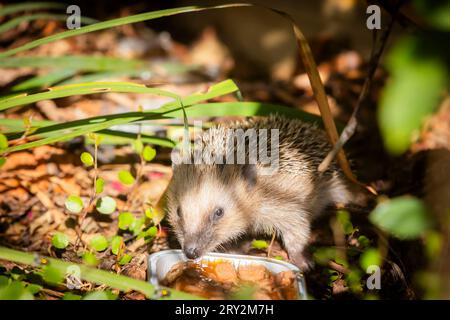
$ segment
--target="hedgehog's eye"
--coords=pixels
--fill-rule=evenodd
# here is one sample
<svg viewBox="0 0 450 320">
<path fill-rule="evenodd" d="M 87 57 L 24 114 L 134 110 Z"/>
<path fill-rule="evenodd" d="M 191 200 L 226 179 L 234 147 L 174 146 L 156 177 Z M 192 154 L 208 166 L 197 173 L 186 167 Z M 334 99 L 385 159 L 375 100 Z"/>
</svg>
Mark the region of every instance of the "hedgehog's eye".
<svg viewBox="0 0 450 320">
<path fill-rule="evenodd" d="M 177 209 L 177 213 L 178 217 L 182 218 L 181 217 L 182 213 L 181 211 L 181 207 L 178 207 Z"/>
<path fill-rule="evenodd" d="M 223 208 L 219 208 L 221 207 L 215 209 L 213 215 L 213 219 L 216 220 L 220 219 L 224 214 L 224 212 Z"/>
</svg>

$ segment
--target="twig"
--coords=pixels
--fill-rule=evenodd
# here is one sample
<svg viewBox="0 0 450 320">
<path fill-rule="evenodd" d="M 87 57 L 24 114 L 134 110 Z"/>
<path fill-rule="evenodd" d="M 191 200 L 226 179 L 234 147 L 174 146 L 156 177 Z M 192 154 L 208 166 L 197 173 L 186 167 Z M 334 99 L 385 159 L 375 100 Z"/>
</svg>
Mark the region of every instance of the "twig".
<svg viewBox="0 0 450 320">
<path fill-rule="evenodd" d="M 370 61 L 368 74 L 366 78 L 361 92 L 356 105 L 348 122 L 341 134 L 338 141 L 335 143 L 333 148 L 327 155 L 319 166 L 317 171 L 323 172 L 327 169 L 336 156 L 342 149 L 345 143 L 352 137 L 356 130 L 357 122 L 356 116 L 361 106 L 366 99 L 371 87 L 373 77 L 378 66 L 380 58 L 383 52 L 395 21 L 393 16 L 388 26 L 380 38 L 381 43 L 378 49 L 376 47 L 376 35 L 374 38 Z"/>
<path fill-rule="evenodd" d="M 86 247 L 86 243 L 82 240 L 82 225 L 88 213 L 91 209 L 93 205 L 95 202 L 97 196 L 96 191 L 96 183 L 98 175 L 98 148 L 97 137 L 94 137 L 94 173 L 93 186 L 91 190 L 91 193 L 88 204 L 84 209 L 78 220 L 78 226 L 74 227 L 77 234 L 77 239 L 75 244 L 75 248 L 77 248 L 79 244 L 80 240 L 85 247 Z"/>
</svg>

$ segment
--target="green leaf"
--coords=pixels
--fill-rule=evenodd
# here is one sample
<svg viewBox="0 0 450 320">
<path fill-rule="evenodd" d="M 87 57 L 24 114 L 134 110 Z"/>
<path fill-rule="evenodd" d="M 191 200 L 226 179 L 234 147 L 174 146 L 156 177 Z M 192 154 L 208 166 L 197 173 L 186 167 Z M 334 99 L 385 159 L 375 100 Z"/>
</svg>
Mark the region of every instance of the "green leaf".
<svg viewBox="0 0 450 320">
<path fill-rule="evenodd" d="M 401 239 L 413 239 L 418 237 L 430 227 L 431 223 L 428 217 L 426 208 L 423 202 L 416 198 L 408 196 L 402 196 L 385 201 L 381 203 L 370 213 L 369 217 L 370 221 L 382 229 Z"/>
<path fill-rule="evenodd" d="M 142 155 L 145 161 L 149 162 L 151 161 L 155 158 L 156 154 L 156 150 L 152 148 L 149 146 L 145 146 L 145 147 L 143 151 Z"/>
<path fill-rule="evenodd" d="M 65 294 L 64 292 L 64 295 L 62 299 L 65 300 L 81 300 L 82 296 L 80 295 L 74 294 L 70 292 L 66 292 Z"/>
<path fill-rule="evenodd" d="M 99 263 L 98 259 L 96 258 L 95 254 L 94 254 L 90 252 L 87 252 L 82 255 L 82 259 L 85 264 L 91 266 L 97 266 Z"/>
<path fill-rule="evenodd" d="M 89 293 L 83 297 L 83 300 L 110 300 L 110 297 L 106 292 L 102 291 L 95 291 Z"/>
<path fill-rule="evenodd" d="M 42 289 L 43 287 L 41 285 L 33 284 L 28 284 L 26 287 L 26 288 L 30 293 L 34 295 L 35 294 L 39 293 Z"/>
<path fill-rule="evenodd" d="M 363 253 L 360 258 L 360 264 L 362 268 L 364 271 L 368 269 L 368 267 L 373 265 L 377 266 L 381 268 L 381 256 L 379 250 L 374 248 L 367 248 Z"/>
<path fill-rule="evenodd" d="M 12 281 L 9 285 L 0 288 L 0 300 L 33 300 L 34 298 L 31 292 L 25 288 L 22 282 L 18 281 Z"/>
<path fill-rule="evenodd" d="M 118 255 L 119 252 L 122 246 L 123 242 L 123 237 L 119 236 L 115 236 L 111 241 L 111 245 L 112 253 L 116 255 Z"/>
<path fill-rule="evenodd" d="M 4 150 L 4 149 L 8 148 L 8 140 L 5 135 L 4 136 L 1 132 L 0 135 L 0 150 Z"/>
<path fill-rule="evenodd" d="M 417 135 L 424 122 L 425 118 L 437 108 L 448 83 L 448 69 L 445 63 L 433 50 L 435 44 L 430 39 L 414 37 L 409 37 L 397 42 L 387 58 L 387 66 L 391 74 L 391 78 L 383 90 L 378 111 L 378 120 L 385 146 L 389 152 L 395 155 L 400 155 L 408 149 L 413 139 L 413 135 Z"/>
<path fill-rule="evenodd" d="M 103 192 L 105 183 L 104 179 L 100 178 L 98 178 L 95 183 L 95 186 L 96 194 L 99 194 Z"/>
<path fill-rule="evenodd" d="M 7 286 L 10 282 L 10 280 L 7 276 L 1 275 L 0 276 L 0 288 Z"/>
<path fill-rule="evenodd" d="M 0 169 L 6 162 L 6 158 L 4 157 L 0 157 Z"/>
<path fill-rule="evenodd" d="M 130 231 L 133 232 L 133 235 L 138 235 L 141 231 L 144 225 L 145 221 L 145 217 L 143 217 L 139 219 L 134 219 L 134 220 L 131 224 L 129 228 Z"/>
<path fill-rule="evenodd" d="M 129 171 L 125 170 L 120 170 L 118 174 L 118 177 L 121 183 L 125 185 L 132 185 L 135 181 L 135 179 Z"/>
<path fill-rule="evenodd" d="M 62 233 L 58 232 L 54 234 L 52 238 L 52 244 L 55 248 L 60 249 L 64 249 L 68 246 L 69 242 L 68 236 Z"/>
<path fill-rule="evenodd" d="M 54 267 L 50 264 L 43 267 L 43 278 L 47 283 L 54 284 L 59 284 L 63 282 L 64 278 L 64 274 L 58 268 Z"/>
<path fill-rule="evenodd" d="M 118 227 L 122 230 L 127 230 L 133 222 L 135 219 L 132 213 L 128 212 L 123 212 L 122 214 L 121 212 L 118 218 Z"/>
<path fill-rule="evenodd" d="M 350 215 L 348 211 L 344 210 L 338 210 L 337 215 L 337 219 L 338 221 L 341 225 L 343 229 L 345 235 L 347 235 L 351 234 L 354 230 L 354 228 L 352 223 L 350 220 Z"/>
<path fill-rule="evenodd" d="M 361 247 L 364 248 L 370 245 L 370 241 L 366 236 L 362 235 L 358 237 L 358 242 Z"/>
<path fill-rule="evenodd" d="M 107 249 L 109 244 L 108 243 L 107 239 L 102 235 L 95 235 L 90 241 L 90 246 L 98 252 L 103 251 Z"/>
<path fill-rule="evenodd" d="M 130 262 L 132 258 L 132 256 L 128 254 L 124 254 L 120 260 L 119 261 L 119 265 L 124 265 Z"/>
<path fill-rule="evenodd" d="M 80 197 L 73 195 L 72 195 L 68 197 L 65 202 L 65 206 L 67 209 L 68 210 L 73 213 L 79 213 L 83 210 L 84 204 L 83 206 L 83 202 Z"/>
<path fill-rule="evenodd" d="M 137 239 L 143 238 L 147 240 L 151 240 L 152 239 L 156 236 L 158 232 L 158 228 L 156 226 L 152 226 L 147 229 L 147 230 L 140 232 Z"/>
<path fill-rule="evenodd" d="M 110 214 L 114 212 L 116 208 L 116 201 L 112 198 L 108 196 L 104 196 L 106 197 L 102 197 L 97 201 L 96 206 L 97 211 L 103 214 Z"/>
<path fill-rule="evenodd" d="M 83 152 L 80 157 L 81 160 L 83 164 L 85 164 L 87 166 L 92 166 L 94 164 L 94 160 L 93 156 L 89 153 L 87 152 Z"/>
<path fill-rule="evenodd" d="M 268 244 L 265 240 L 253 240 L 252 243 L 252 247 L 256 248 L 257 249 L 267 249 L 269 245 Z"/>
</svg>

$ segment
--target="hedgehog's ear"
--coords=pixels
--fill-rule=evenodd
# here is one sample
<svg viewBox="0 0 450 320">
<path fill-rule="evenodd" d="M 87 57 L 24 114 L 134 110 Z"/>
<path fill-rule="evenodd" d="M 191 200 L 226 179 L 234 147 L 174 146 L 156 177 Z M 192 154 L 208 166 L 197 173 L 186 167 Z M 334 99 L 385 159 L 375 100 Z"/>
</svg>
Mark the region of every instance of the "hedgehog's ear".
<svg viewBox="0 0 450 320">
<path fill-rule="evenodd" d="M 242 170 L 241 171 L 243 178 L 247 181 L 249 185 L 253 187 L 256 183 L 257 182 L 257 178 L 256 165 L 252 164 L 246 164 L 242 166 Z"/>
</svg>

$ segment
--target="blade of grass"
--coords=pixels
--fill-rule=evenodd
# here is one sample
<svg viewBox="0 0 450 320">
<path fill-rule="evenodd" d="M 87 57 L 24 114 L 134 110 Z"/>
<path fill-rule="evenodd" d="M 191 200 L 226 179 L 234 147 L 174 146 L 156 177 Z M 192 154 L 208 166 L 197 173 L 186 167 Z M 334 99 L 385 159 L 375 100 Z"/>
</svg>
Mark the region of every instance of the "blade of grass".
<svg viewBox="0 0 450 320">
<path fill-rule="evenodd" d="M 119 18 L 97 23 L 79 28 L 67 31 L 32 41 L 21 46 L 0 53 L 0 58 L 7 57 L 39 46 L 48 43 L 59 40 L 78 35 L 128 24 L 170 16 L 182 13 L 197 12 L 206 10 L 248 6 L 251 5 L 242 3 L 240 4 L 233 4 L 214 6 L 190 6 L 178 8 L 167 9 L 134 15 L 126 17 Z"/>
<path fill-rule="evenodd" d="M 112 57 L 98 56 L 71 55 L 67 56 L 51 57 L 41 56 L 11 57 L 0 60 L 0 68 L 12 68 L 27 67 L 38 68 L 61 69 L 68 69 L 84 71 L 100 71 L 123 70 L 134 70 L 142 68 L 146 65 L 145 61 L 133 59 L 125 59 Z"/>
<path fill-rule="evenodd" d="M 47 100 L 71 96 L 78 95 L 85 95 L 108 92 L 137 93 L 146 93 L 169 97 L 174 99 L 178 99 L 178 96 L 168 91 L 155 88 L 149 88 L 144 85 L 128 82 L 96 82 L 92 83 L 85 83 L 62 86 L 58 86 L 49 88 L 48 91 L 29 95 L 21 95 L 1 100 L 0 103 L 0 111 L 17 106 L 33 103 L 38 101 Z"/>
<path fill-rule="evenodd" d="M 79 276 L 83 279 L 87 281 L 96 283 L 100 285 L 106 285 L 110 287 L 118 289 L 124 292 L 135 290 L 145 294 L 147 298 L 154 298 L 156 288 L 150 283 L 103 270 L 97 269 L 83 265 L 52 258 L 45 257 L 41 257 L 35 254 L 18 251 L 3 247 L 0 247 L 0 259 L 41 268 L 44 265 L 49 265 L 58 270 L 60 273 L 65 274 L 75 266 L 77 266 L 80 270 Z M 186 293 L 169 288 L 163 288 L 170 292 L 170 295 L 162 299 L 201 299 L 199 297 Z M 45 263 L 41 264 L 43 260 Z"/>
<path fill-rule="evenodd" d="M 335 145 L 339 137 L 338 132 L 331 113 L 324 87 L 313 56 L 307 40 L 306 38 L 296 23 L 289 14 L 285 13 L 285 12 L 272 9 L 274 11 L 291 22 L 300 52 L 300 56 L 307 73 L 316 100 L 323 120 L 325 130 L 331 143 Z M 352 173 L 350 166 L 343 150 L 340 150 L 337 156 L 338 161 L 344 173 L 349 180 L 355 183 L 360 184 Z"/>
<path fill-rule="evenodd" d="M 39 89 L 50 86 L 63 80 L 71 77 L 75 75 L 77 71 L 69 69 L 63 69 L 44 75 L 39 75 L 24 81 L 12 87 L 10 91 L 23 91 L 35 89 Z"/>
<path fill-rule="evenodd" d="M 5 32 L 19 25 L 24 22 L 29 22 L 37 20 L 44 20 L 67 21 L 67 14 L 58 14 L 40 13 L 37 14 L 33 14 L 14 18 L 0 25 L 0 34 Z M 84 17 L 80 17 L 80 22 L 83 24 L 92 24 L 98 22 L 97 20 L 90 18 Z"/>
<path fill-rule="evenodd" d="M 43 9 L 56 9 L 63 8 L 67 7 L 67 5 L 63 3 L 59 2 L 24 2 L 26 3 L 21 3 L 9 5 L 6 5 L 1 8 L 0 9 L 0 17 L 7 15 L 12 14 L 23 11 Z"/>
<path fill-rule="evenodd" d="M 88 133 L 106 129 L 112 126 L 147 119 L 160 119 L 165 118 L 164 113 L 170 112 L 196 103 L 237 91 L 238 89 L 234 82 L 230 80 L 226 80 L 210 87 L 208 91 L 204 93 L 199 93 L 180 99 L 175 95 L 170 92 L 170 96 L 174 97 L 176 101 L 167 103 L 160 108 L 146 112 L 132 112 L 112 115 L 100 116 L 86 119 L 78 120 L 37 129 L 29 138 L 33 138 L 43 133 L 49 133 L 48 136 L 42 139 L 10 147 L 1 151 L 1 153 L 7 153 L 43 145 L 71 138 Z M 138 88 L 132 88 L 134 90 L 151 89 L 144 86 L 138 85 Z M 3 104 L 0 101 L 0 106 Z"/>
</svg>

